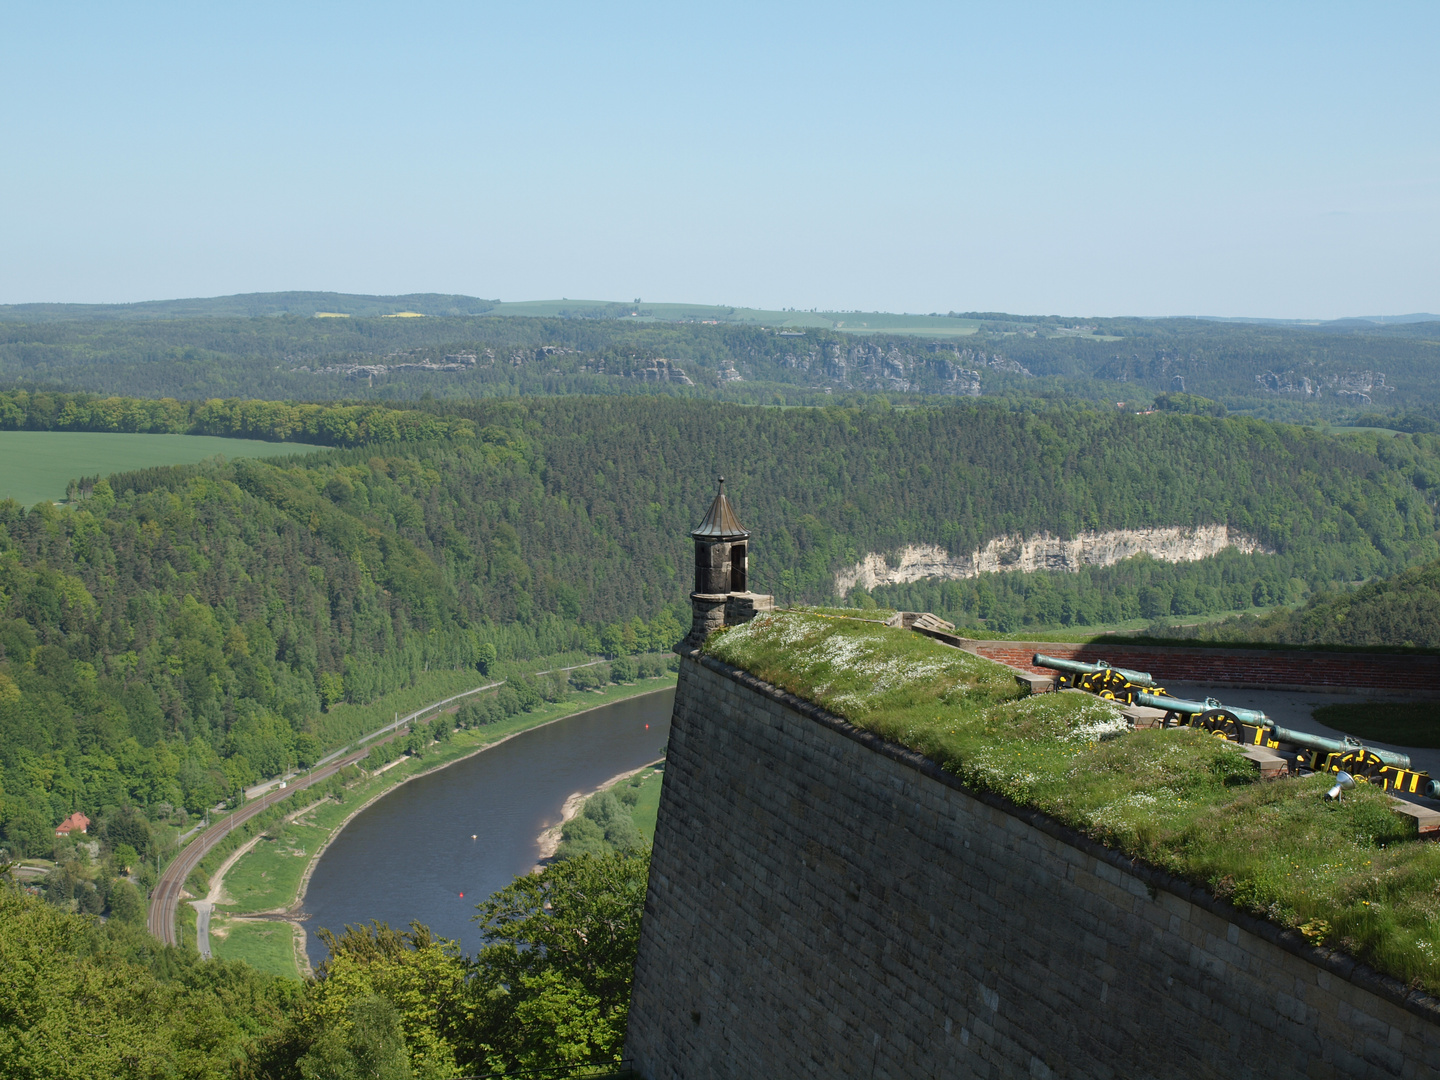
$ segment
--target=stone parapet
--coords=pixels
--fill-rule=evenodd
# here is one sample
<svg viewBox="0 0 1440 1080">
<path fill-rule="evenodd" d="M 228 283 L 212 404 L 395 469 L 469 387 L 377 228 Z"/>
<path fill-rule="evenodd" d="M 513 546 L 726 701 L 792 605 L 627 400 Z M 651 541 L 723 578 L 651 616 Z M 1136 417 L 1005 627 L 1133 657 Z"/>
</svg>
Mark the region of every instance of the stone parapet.
<svg viewBox="0 0 1440 1080">
<path fill-rule="evenodd" d="M 727 597 L 724 615 L 724 623 L 728 626 L 740 625 L 753 619 L 759 614 L 774 611 L 773 596 L 746 592 L 744 593 L 732 593 Z"/>
</svg>

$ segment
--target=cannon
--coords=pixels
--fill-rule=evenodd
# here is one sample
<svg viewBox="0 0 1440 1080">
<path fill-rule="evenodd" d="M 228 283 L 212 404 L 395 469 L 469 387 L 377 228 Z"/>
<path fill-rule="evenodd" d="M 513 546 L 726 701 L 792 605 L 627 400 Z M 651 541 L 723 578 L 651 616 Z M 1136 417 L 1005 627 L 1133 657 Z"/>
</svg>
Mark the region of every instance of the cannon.
<svg viewBox="0 0 1440 1080">
<path fill-rule="evenodd" d="M 1183 726 L 1194 726 L 1240 744 L 1272 747 L 1278 746 L 1278 742 L 1267 737 L 1272 721 L 1261 711 L 1227 707 L 1213 697 L 1200 702 L 1147 692 L 1136 694 L 1135 704 L 1165 710 L 1167 715 L 1162 726 L 1168 727 L 1177 722 Z"/>
<path fill-rule="evenodd" d="M 1032 657 L 1033 664 L 1060 672 L 1056 689 L 1077 688 L 1107 699 L 1133 703 L 1136 695 L 1143 689 L 1163 691 L 1149 673 L 1114 667 L 1102 660 L 1092 664 L 1038 654 Z"/>
<path fill-rule="evenodd" d="M 1261 711 L 1225 706 L 1212 697 L 1200 702 L 1141 692 L 1136 695 L 1136 704 L 1167 710 L 1166 727 L 1174 718 L 1184 725 L 1196 727 L 1233 742 L 1270 748 L 1293 747 L 1300 767 L 1315 772 L 1348 773 L 1358 782 L 1376 784 L 1386 790 L 1440 798 L 1440 785 L 1426 773 L 1411 769 L 1411 759 L 1403 753 L 1367 747 L 1352 739 L 1338 740 L 1281 727 Z"/>
</svg>

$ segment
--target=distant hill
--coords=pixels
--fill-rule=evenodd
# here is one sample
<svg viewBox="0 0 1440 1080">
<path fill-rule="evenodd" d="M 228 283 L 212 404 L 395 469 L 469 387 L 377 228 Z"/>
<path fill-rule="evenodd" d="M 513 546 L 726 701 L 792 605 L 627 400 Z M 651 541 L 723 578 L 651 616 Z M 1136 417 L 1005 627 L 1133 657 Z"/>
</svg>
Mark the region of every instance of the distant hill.
<svg viewBox="0 0 1440 1080">
<path fill-rule="evenodd" d="M 1307 324 L 1195 318 L 1077 318 L 980 312 L 913 313 L 849 312 L 571 299 L 507 302 L 441 294 L 366 296 L 328 292 L 293 292 L 115 305 L 28 304 L 0 307 L 0 383 L 179 399 L 234 397 L 295 400 L 463 398 L 581 393 L 683 394 L 769 405 L 833 404 L 841 396 L 883 393 L 894 403 L 911 403 L 932 395 L 1075 401 L 1142 412 L 1160 402 L 1160 395 L 1190 395 L 1263 419 L 1429 433 L 1440 431 L 1440 323 L 1407 316 Z"/>
<path fill-rule="evenodd" d="M 1343 329 L 1350 327 L 1361 329 L 1372 329 L 1377 326 L 1395 326 L 1419 323 L 1440 323 L 1440 315 L 1428 313 L 1415 313 L 1395 316 L 1354 316 L 1330 320 L 1308 319 L 1284 319 L 1248 317 L 1192 316 L 1196 320 L 1214 322 L 1284 327 L 1318 327 L 1328 329 Z"/>
<path fill-rule="evenodd" d="M 1408 569 L 1390 578 L 1372 582 L 1352 592 L 1319 594 L 1297 610 L 1279 611 L 1260 618 L 1243 617 L 1197 629 L 1199 637 L 1229 641 L 1270 642 L 1281 644 L 1440 648 L 1440 560 Z"/>
<path fill-rule="evenodd" d="M 70 320 L 107 320 L 224 317 L 268 317 L 290 315 L 309 317 L 321 314 L 357 317 L 373 317 L 410 313 L 431 316 L 459 316 L 485 314 L 494 308 L 497 302 L 458 295 L 436 294 L 410 294 L 395 296 L 379 296 L 325 292 L 279 292 L 243 294 L 219 297 L 150 301 L 128 304 L 89 304 L 47 303 L 0 305 L 0 320 L 31 322 Z"/>
<path fill-rule="evenodd" d="M 278 292 L 119 304 L 48 303 L 0 305 L 0 320 L 23 322 L 91 320 L 342 315 L 354 317 L 373 317 L 411 313 L 435 317 L 461 317 L 485 314 L 521 317 L 614 320 L 630 323 L 705 323 L 850 330 L 859 333 L 887 332 L 947 336 L 973 334 L 980 324 L 977 320 L 936 313 L 920 315 L 873 312 L 829 312 L 747 308 L 712 304 L 650 303 L 570 299 L 504 302 L 460 295 L 428 294 L 381 296 L 327 292 Z"/>
</svg>

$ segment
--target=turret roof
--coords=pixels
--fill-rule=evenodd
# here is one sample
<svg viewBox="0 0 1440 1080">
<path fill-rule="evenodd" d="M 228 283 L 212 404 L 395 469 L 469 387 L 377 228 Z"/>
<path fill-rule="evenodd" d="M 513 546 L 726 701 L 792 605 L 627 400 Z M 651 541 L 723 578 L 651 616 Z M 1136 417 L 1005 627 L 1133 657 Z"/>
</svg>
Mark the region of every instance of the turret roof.
<svg viewBox="0 0 1440 1080">
<path fill-rule="evenodd" d="M 691 534 L 695 539 L 710 540 L 732 540 L 748 538 L 749 534 L 741 525 L 723 489 L 724 479 L 722 475 L 719 479 L 719 489 L 703 521 Z"/>
</svg>

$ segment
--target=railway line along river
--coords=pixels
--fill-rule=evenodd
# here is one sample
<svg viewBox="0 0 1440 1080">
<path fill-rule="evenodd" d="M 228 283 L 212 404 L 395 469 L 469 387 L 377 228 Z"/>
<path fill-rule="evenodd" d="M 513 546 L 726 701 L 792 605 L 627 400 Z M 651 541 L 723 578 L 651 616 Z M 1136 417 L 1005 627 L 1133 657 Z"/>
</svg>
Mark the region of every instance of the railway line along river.
<svg viewBox="0 0 1440 1080">
<path fill-rule="evenodd" d="M 437 935 L 458 940 L 468 954 L 482 943 L 472 918 L 476 904 L 536 865 L 539 834 L 560 819 L 562 804 L 574 792 L 590 792 L 617 775 L 658 759 L 668 736 L 674 686 L 626 699 L 523 732 L 472 756 L 400 786 L 362 811 L 335 837 L 316 864 L 303 897 L 308 952 L 312 966 L 324 959 L 326 949 L 315 932 L 324 926 L 339 934 L 345 925 L 378 920 L 403 929 L 413 920 L 426 924 Z"/>
</svg>

